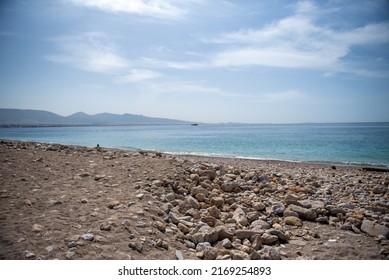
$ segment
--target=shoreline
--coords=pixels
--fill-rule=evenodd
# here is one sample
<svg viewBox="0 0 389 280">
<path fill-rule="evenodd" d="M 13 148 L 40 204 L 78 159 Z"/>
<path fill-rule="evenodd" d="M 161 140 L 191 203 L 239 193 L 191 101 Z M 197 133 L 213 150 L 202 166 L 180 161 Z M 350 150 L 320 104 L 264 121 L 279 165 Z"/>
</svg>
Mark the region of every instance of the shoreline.
<svg viewBox="0 0 389 280">
<path fill-rule="evenodd" d="M 101 148 L 114 150 L 128 152 L 137 152 L 141 151 L 145 152 L 158 153 L 174 156 L 190 158 L 202 158 L 231 160 L 249 161 L 258 162 L 271 163 L 307 165 L 325 166 L 334 167 L 365 169 L 366 171 L 389 172 L 389 165 L 381 164 L 348 163 L 342 162 L 320 161 L 299 161 L 295 160 L 275 159 L 258 158 L 252 157 L 238 156 L 214 155 L 190 153 L 168 152 L 163 152 L 156 150 L 131 149 L 111 147 L 101 147 Z M 0 141 L 20 142 L 29 143 L 36 143 L 52 145 L 61 145 L 78 147 L 85 148 L 96 148 L 91 146 L 86 146 L 74 144 L 68 144 L 49 142 L 42 142 L 38 141 L 24 140 L 6 139 L 0 138 Z"/>
<path fill-rule="evenodd" d="M 389 259 L 389 174 L 382 172 L 368 171 L 348 166 L 338 166 L 334 169 L 331 165 L 195 156 L 180 156 L 151 151 L 139 151 L 32 142 L 2 140 L 0 144 L 0 229 L 0 259 L 124 259 L 152 260 L 181 258 L 188 259 L 220 260 L 333 259 Z"/>
</svg>

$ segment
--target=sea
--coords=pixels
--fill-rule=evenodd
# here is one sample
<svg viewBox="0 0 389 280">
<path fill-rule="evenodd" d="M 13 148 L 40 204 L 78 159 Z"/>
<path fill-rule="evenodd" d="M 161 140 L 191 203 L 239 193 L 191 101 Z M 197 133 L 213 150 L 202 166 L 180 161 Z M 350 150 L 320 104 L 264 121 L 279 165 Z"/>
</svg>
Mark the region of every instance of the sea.
<svg viewBox="0 0 389 280">
<path fill-rule="evenodd" d="M 306 124 L 219 124 L 177 125 L 107 126 L 53 127 L 24 127 L 0 128 L 0 139 L 4 139 L 78 145 L 92 147 L 96 146 L 129 150 L 147 150 L 175 154 L 243 158 L 269 160 L 279 160 L 297 162 L 313 162 L 358 165 L 368 165 L 389 167 L 389 123 L 345 123 L 315 124 L 310 123 Z"/>
</svg>

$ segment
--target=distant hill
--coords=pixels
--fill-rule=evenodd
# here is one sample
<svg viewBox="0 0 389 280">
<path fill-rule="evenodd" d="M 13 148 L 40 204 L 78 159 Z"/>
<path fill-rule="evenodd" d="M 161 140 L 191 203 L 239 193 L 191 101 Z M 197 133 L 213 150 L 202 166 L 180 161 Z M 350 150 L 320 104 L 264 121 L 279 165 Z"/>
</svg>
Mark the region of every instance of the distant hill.
<svg viewBox="0 0 389 280">
<path fill-rule="evenodd" d="M 173 119 L 149 117 L 141 115 L 125 114 L 120 114 L 102 113 L 93 115 L 89 115 L 82 112 L 75 113 L 69 116 L 61 116 L 52 112 L 37 110 L 7 109 L 0 109 L 0 126 L 71 126 L 104 125 L 132 125 L 175 124 L 189 124 L 189 122 Z"/>
</svg>

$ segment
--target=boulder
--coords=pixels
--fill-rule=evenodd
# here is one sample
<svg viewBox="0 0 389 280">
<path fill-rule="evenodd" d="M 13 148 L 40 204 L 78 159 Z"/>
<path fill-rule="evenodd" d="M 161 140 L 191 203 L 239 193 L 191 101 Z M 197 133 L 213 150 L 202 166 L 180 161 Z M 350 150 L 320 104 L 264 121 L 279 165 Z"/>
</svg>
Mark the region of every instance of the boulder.
<svg viewBox="0 0 389 280">
<path fill-rule="evenodd" d="M 301 219 L 306 220 L 314 221 L 317 217 L 317 214 L 313 211 L 309 209 L 299 206 L 291 204 L 291 205 L 288 206 L 287 210 L 292 211 L 297 213 Z"/>
<path fill-rule="evenodd" d="M 381 235 L 382 235 L 389 239 L 389 228 L 385 226 L 378 224 L 374 223 L 374 222 L 367 219 L 364 219 L 361 226 L 361 231 L 371 236 L 375 237 Z"/>
</svg>

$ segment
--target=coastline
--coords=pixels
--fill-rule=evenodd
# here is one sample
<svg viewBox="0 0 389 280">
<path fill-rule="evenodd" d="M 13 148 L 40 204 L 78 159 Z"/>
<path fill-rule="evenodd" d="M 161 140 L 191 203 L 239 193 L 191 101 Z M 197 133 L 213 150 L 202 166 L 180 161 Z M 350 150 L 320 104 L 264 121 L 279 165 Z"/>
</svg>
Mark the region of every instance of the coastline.
<svg viewBox="0 0 389 280">
<path fill-rule="evenodd" d="M 165 152 L 156 150 L 138 149 L 131 149 L 111 147 L 102 147 L 102 148 L 119 151 L 128 152 L 138 152 L 140 151 L 154 153 L 159 153 L 167 155 L 188 158 L 205 159 L 209 158 L 209 159 L 229 161 L 246 161 L 259 162 L 279 164 L 293 164 L 302 165 L 325 166 L 333 167 L 366 169 L 367 170 L 382 172 L 389 172 L 389 165 L 381 164 L 347 163 L 343 162 L 327 161 L 318 161 L 300 160 L 272 159 L 251 157 L 239 156 L 215 155 L 196 153 Z M 25 140 L 18 140 L 14 139 L 0 138 L 0 141 L 18 142 L 33 143 L 38 143 L 50 145 L 62 145 L 76 147 L 91 148 L 95 148 L 91 146 L 86 146 L 74 144 L 68 144 L 48 142 L 44 142 Z"/>
<path fill-rule="evenodd" d="M 1 160 L 0 225 L 2 229 L 0 259 L 174 259 L 181 255 L 187 259 L 389 259 L 389 173 L 364 170 L 360 167 L 313 163 L 166 154 L 154 151 L 137 151 L 20 141 L 2 140 L 0 144 Z"/>
</svg>

